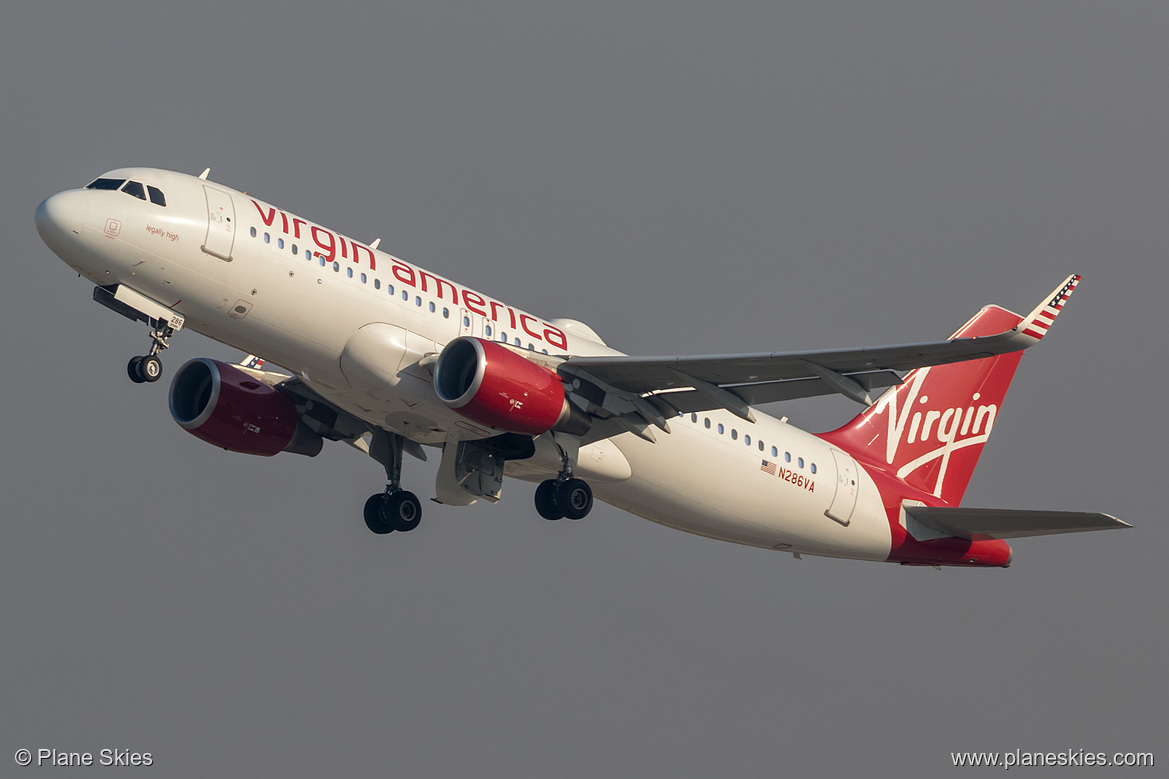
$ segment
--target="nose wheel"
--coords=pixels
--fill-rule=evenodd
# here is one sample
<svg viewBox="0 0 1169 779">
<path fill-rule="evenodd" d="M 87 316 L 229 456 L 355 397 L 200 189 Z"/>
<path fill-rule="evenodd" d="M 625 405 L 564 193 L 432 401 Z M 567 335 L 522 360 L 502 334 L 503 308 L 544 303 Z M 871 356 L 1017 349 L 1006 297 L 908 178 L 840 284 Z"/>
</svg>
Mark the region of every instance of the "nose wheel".
<svg viewBox="0 0 1169 779">
<path fill-rule="evenodd" d="M 160 359 L 154 354 L 132 358 L 127 365 L 127 372 L 130 379 L 136 383 L 153 383 L 161 377 L 163 369 Z"/>
</svg>

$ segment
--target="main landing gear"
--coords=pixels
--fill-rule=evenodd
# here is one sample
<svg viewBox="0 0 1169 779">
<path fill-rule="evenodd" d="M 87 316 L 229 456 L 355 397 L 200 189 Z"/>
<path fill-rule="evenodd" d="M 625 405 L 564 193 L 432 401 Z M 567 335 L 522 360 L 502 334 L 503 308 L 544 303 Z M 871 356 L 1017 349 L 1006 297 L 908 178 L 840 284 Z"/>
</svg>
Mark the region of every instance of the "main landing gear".
<svg viewBox="0 0 1169 779">
<path fill-rule="evenodd" d="M 372 495 L 368 498 L 364 507 L 364 517 L 367 527 L 376 534 L 387 534 L 394 531 L 405 532 L 415 529 L 421 523 L 422 509 L 419 501 L 414 494 L 400 489 Z"/>
<path fill-rule="evenodd" d="M 557 520 L 565 517 L 575 520 L 585 517 L 592 508 L 593 498 L 591 489 L 586 481 L 573 477 L 560 479 L 550 479 L 543 482 L 538 486 L 535 495 L 535 505 L 540 516 L 548 520 Z"/>
<path fill-rule="evenodd" d="M 580 440 L 574 438 L 567 444 L 553 436 L 553 440 L 559 450 L 561 461 L 561 469 L 556 479 L 545 480 L 537 488 L 535 494 L 535 507 L 542 518 L 549 520 L 558 520 L 565 517 L 574 520 L 583 519 L 590 511 L 593 504 L 592 490 L 584 480 L 574 477 L 572 471 L 572 466 Z"/>
<path fill-rule="evenodd" d="M 158 354 L 169 346 L 169 339 L 175 332 L 171 327 L 164 325 L 152 330 L 150 334 L 152 341 L 151 351 L 146 355 L 132 358 L 127 365 L 127 372 L 130 379 L 136 383 L 152 383 L 158 381 L 163 372 L 163 367 Z"/>
<path fill-rule="evenodd" d="M 422 507 L 414 493 L 400 489 L 400 482 L 404 441 L 401 436 L 377 429 L 373 436 L 370 447 L 370 456 L 385 466 L 388 482 L 385 492 L 369 496 L 364 506 L 364 517 L 366 525 L 372 532 L 381 535 L 396 531 L 406 532 L 417 528 L 422 518 Z"/>
</svg>

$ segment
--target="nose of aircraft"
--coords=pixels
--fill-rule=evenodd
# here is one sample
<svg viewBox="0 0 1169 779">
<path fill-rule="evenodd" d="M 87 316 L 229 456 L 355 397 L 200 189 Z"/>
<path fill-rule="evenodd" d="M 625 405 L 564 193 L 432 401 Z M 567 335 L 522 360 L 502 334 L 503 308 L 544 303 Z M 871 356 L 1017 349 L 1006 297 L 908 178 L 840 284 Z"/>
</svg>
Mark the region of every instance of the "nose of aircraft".
<svg viewBox="0 0 1169 779">
<path fill-rule="evenodd" d="M 35 222 L 39 233 L 45 243 L 55 250 L 65 241 L 80 235 L 87 217 L 88 206 L 85 192 L 80 190 L 70 190 L 52 195 L 40 203 L 35 214 Z"/>
</svg>

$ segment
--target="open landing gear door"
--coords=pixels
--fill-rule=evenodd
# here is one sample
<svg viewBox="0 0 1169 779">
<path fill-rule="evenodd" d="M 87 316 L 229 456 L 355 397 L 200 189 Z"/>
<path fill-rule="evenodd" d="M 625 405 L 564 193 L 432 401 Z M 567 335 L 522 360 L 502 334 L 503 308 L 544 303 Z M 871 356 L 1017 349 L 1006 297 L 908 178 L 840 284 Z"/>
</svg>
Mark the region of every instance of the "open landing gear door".
<svg viewBox="0 0 1169 779">
<path fill-rule="evenodd" d="M 500 455 L 474 440 L 448 441 L 444 444 L 443 455 L 436 481 L 436 498 L 439 503 L 450 505 L 470 505 L 480 497 L 494 503 L 500 499 L 505 461 Z"/>
</svg>

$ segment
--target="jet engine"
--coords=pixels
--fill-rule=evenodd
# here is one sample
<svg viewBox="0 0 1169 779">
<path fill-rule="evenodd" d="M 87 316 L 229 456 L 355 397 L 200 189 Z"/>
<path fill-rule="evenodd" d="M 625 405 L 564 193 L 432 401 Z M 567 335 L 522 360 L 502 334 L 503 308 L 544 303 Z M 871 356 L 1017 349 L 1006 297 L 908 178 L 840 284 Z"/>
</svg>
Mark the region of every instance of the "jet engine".
<svg viewBox="0 0 1169 779">
<path fill-rule="evenodd" d="M 551 430 L 582 434 L 589 428 L 589 417 L 567 400 L 560 378 L 552 371 L 497 343 L 464 335 L 448 343 L 439 356 L 434 371 L 434 387 L 439 398 L 449 407 L 468 418 L 497 430 L 535 436 Z"/>
<path fill-rule="evenodd" d="M 234 366 L 207 358 L 189 360 L 177 371 L 169 390 L 169 403 L 172 416 L 179 425 L 195 436 L 215 446 L 241 453 L 269 456 L 285 451 L 311 456 L 318 454 L 323 446 L 323 439 L 300 422 L 295 404 L 283 393 Z"/>
</svg>

